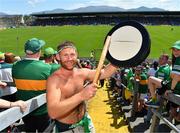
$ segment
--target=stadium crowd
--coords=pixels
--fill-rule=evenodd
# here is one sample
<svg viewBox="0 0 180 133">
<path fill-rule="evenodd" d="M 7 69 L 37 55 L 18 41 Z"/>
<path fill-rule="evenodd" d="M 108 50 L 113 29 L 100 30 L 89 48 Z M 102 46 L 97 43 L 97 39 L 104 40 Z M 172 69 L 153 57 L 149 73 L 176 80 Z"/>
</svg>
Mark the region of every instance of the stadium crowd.
<svg viewBox="0 0 180 133">
<path fill-rule="evenodd" d="M 114 94 L 115 99 L 119 102 L 119 104 L 123 106 L 131 103 L 132 102 L 133 94 L 135 88 L 132 81 L 136 81 L 138 84 L 138 106 L 136 111 L 136 115 L 144 115 L 144 122 L 149 123 L 151 122 L 151 120 L 153 113 L 152 113 L 150 108 L 154 108 L 157 109 L 161 106 L 159 101 L 161 96 L 163 95 L 167 95 L 168 92 L 172 92 L 175 94 L 180 95 L 180 78 L 179 67 L 180 61 L 179 63 L 180 51 L 180 41 L 178 41 L 174 43 L 175 44 L 171 47 L 172 53 L 172 58 L 170 61 L 169 55 L 165 54 L 160 55 L 159 59 L 157 62 L 156 60 L 150 64 L 149 62 L 144 62 L 136 67 L 132 68 L 122 68 L 117 71 L 110 79 L 110 87 L 112 90 Z M 173 118 L 178 124 L 180 121 L 180 106 L 173 103 L 167 100 L 166 101 L 163 106 L 162 114 L 164 114 L 164 116 L 169 116 L 168 120 L 172 122 Z M 174 73 L 177 76 L 173 76 Z"/>
<path fill-rule="evenodd" d="M 113 16 L 109 17 L 110 16 L 105 17 L 99 16 L 87 16 L 81 17 L 75 16 L 77 17 L 52 17 L 46 18 L 48 17 L 42 18 L 37 18 L 29 25 L 34 26 L 40 26 L 57 25 L 95 25 L 110 24 L 115 25 L 123 21 L 127 21 L 132 20 L 137 21 L 145 25 L 179 25 L 180 18 L 172 17 L 145 17 L 147 16 L 143 17 L 132 17 L 132 15 L 129 19 L 129 17 L 117 17 Z"/>
</svg>

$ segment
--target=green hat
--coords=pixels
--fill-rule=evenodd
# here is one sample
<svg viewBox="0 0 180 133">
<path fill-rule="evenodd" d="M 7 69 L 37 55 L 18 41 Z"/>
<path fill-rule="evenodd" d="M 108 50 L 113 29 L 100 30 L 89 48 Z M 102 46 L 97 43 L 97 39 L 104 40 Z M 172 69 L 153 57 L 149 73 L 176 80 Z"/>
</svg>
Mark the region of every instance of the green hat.
<svg viewBox="0 0 180 133">
<path fill-rule="evenodd" d="M 57 53 L 58 52 L 53 49 L 54 48 L 49 47 L 45 49 L 44 52 L 44 56 L 48 57 L 53 55 Z"/>
<path fill-rule="evenodd" d="M 180 40 L 179 40 L 175 42 L 171 48 L 175 48 L 179 50 L 180 50 Z"/>
<path fill-rule="evenodd" d="M 25 50 L 25 53 L 30 54 L 34 54 L 38 52 L 39 52 L 43 45 L 44 46 L 45 45 L 45 41 L 37 39 L 38 38 L 31 38 L 33 39 L 29 39 L 25 44 L 25 48 L 24 46 Z"/>
</svg>

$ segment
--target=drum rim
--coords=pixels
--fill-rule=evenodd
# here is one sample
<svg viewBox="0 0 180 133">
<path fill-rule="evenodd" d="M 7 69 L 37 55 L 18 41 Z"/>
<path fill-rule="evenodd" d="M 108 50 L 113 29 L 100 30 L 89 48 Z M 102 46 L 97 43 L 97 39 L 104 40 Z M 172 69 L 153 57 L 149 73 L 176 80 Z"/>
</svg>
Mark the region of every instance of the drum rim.
<svg viewBox="0 0 180 133">
<path fill-rule="evenodd" d="M 150 44 L 151 42 L 149 34 L 145 27 L 138 22 L 136 21 L 124 21 L 120 23 L 112 28 L 108 33 L 105 39 L 106 41 L 107 36 L 111 36 L 118 28 L 125 26 L 131 26 L 137 29 L 138 29 L 142 36 L 142 44 L 140 49 L 138 53 L 133 57 L 127 60 L 122 60 L 124 61 L 117 60 L 112 57 L 108 49 L 107 54 L 106 56 L 107 60 L 111 62 L 113 64 L 117 66 L 130 67 L 136 66 L 142 62 L 146 59 L 150 52 Z"/>
</svg>

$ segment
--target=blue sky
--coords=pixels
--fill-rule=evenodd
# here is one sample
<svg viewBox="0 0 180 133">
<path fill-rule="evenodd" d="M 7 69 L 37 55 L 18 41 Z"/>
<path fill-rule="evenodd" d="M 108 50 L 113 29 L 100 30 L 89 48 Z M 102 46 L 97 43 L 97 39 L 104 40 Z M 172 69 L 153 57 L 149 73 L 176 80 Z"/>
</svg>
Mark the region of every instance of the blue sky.
<svg viewBox="0 0 180 133">
<path fill-rule="evenodd" d="M 111 6 L 115 6 L 127 9 L 132 8 L 136 8 L 142 6 L 151 7 L 149 8 L 155 7 L 162 8 L 166 10 L 175 11 L 180 11 L 180 0 L 0 0 L 0 12 L 2 12 L 10 14 L 29 14 L 33 12 L 35 12 L 47 10 L 52 10 L 57 8 L 68 9 L 73 9 L 81 7 L 90 6 L 95 6 L 104 5 Z"/>
</svg>

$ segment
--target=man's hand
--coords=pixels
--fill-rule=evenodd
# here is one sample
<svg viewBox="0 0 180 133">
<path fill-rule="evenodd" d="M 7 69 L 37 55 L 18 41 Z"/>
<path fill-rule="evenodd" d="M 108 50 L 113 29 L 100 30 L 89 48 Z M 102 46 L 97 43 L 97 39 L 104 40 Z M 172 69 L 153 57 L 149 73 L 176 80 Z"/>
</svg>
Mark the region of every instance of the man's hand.
<svg viewBox="0 0 180 133">
<path fill-rule="evenodd" d="M 12 102 L 12 106 L 11 104 L 12 107 L 17 106 L 21 108 L 19 109 L 23 112 L 25 112 L 25 111 L 27 107 L 27 106 L 26 102 L 22 101 L 23 100 L 19 100 L 15 102 Z"/>
<path fill-rule="evenodd" d="M 0 86 L 1 88 L 5 88 L 7 85 L 7 83 L 0 81 Z"/>
<path fill-rule="evenodd" d="M 92 83 L 88 85 L 80 92 L 80 94 L 83 99 L 84 100 L 88 100 L 95 96 L 96 95 L 97 87 L 99 85 L 95 84 Z"/>
<path fill-rule="evenodd" d="M 173 90 L 166 90 L 165 92 L 165 96 L 168 96 L 168 93 L 173 93 Z"/>
</svg>

